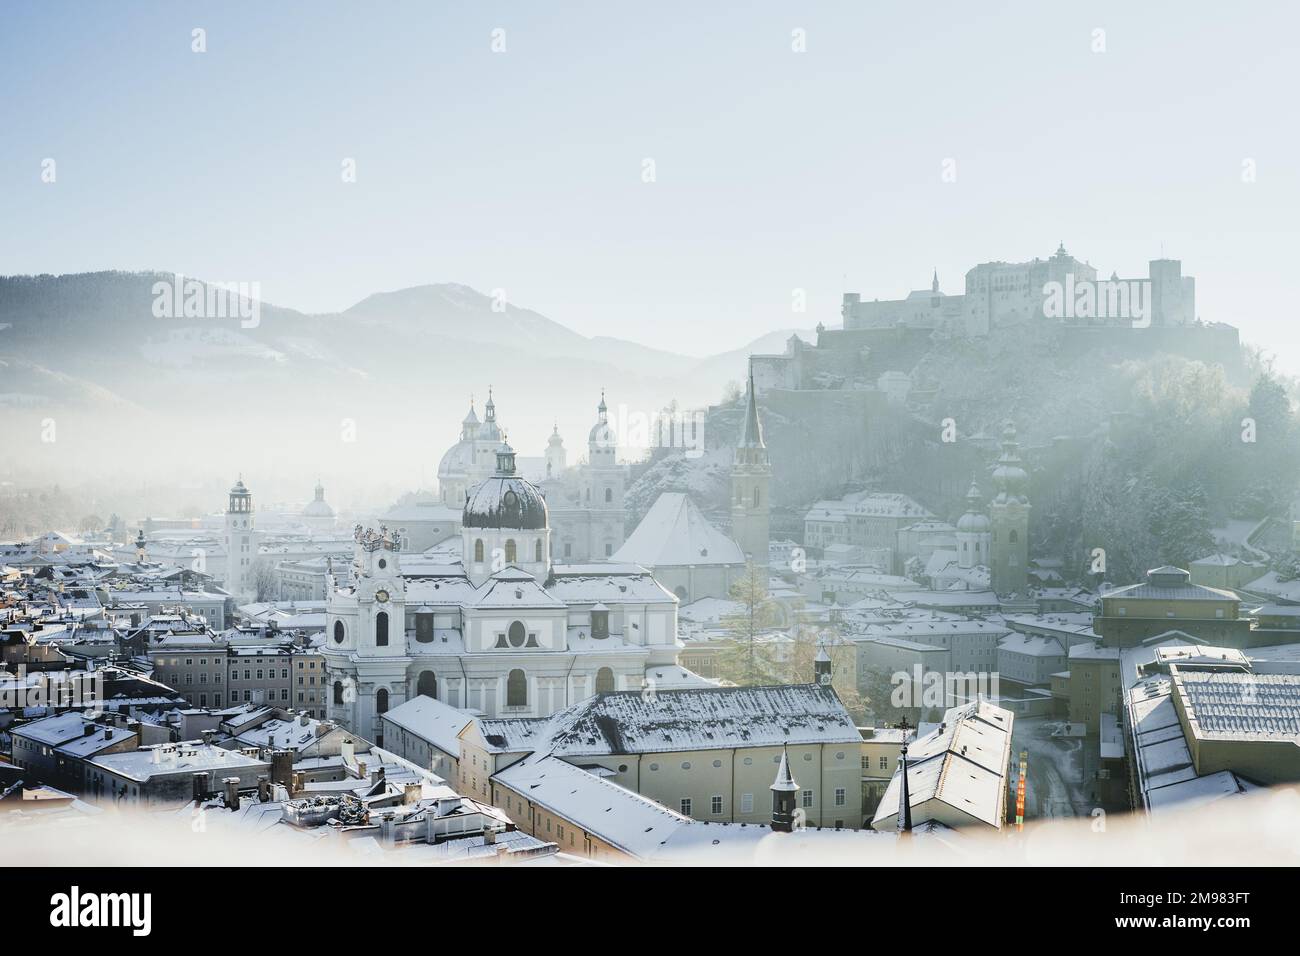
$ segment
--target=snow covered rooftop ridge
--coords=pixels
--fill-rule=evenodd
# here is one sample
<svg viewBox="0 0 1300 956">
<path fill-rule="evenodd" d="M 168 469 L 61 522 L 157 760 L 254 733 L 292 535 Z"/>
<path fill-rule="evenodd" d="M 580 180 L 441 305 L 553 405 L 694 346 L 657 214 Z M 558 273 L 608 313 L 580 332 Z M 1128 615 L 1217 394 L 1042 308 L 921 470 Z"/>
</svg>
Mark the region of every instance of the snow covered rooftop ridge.
<svg viewBox="0 0 1300 956">
<path fill-rule="evenodd" d="M 667 492 L 660 495 L 633 532 L 610 559 L 615 562 L 630 562 L 652 569 L 660 567 L 717 564 L 743 564 L 745 559 L 741 547 L 710 523 L 690 497 L 681 492 Z"/>
<path fill-rule="evenodd" d="M 556 715 L 549 745 L 553 755 L 564 756 L 708 750 L 739 746 L 781 746 L 786 744 L 861 743 L 854 721 L 832 689 L 813 684 L 668 690 L 653 693 L 619 692 L 598 695 Z"/>
</svg>

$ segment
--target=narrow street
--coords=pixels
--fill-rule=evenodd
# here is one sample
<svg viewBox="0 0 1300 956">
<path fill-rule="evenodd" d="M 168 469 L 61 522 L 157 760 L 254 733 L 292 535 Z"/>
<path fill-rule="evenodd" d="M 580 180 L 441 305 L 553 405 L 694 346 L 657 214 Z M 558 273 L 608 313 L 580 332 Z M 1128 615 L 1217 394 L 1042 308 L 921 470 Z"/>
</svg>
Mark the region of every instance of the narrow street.
<svg viewBox="0 0 1300 956">
<path fill-rule="evenodd" d="M 1028 752 L 1028 775 L 1026 789 L 1026 819 L 1088 816 L 1097 802 L 1088 795 L 1084 780 L 1083 740 L 1079 738 L 1054 737 L 1052 732 L 1062 726 L 1062 721 L 1055 718 L 1036 717 L 1017 719 L 1013 736 L 1012 777 L 1018 774 L 1019 754 L 1023 750 Z"/>
</svg>

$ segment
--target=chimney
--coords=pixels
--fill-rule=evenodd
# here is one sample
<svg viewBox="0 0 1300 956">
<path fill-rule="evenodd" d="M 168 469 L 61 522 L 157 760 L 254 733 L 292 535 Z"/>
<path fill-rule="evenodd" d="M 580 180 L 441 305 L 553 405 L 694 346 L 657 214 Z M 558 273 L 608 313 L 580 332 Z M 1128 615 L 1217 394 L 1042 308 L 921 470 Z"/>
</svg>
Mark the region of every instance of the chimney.
<svg viewBox="0 0 1300 956">
<path fill-rule="evenodd" d="M 240 807 L 240 798 L 239 791 L 240 777 L 228 777 L 223 779 L 225 805 L 231 810 L 238 811 Z"/>
<path fill-rule="evenodd" d="M 370 775 L 370 783 L 373 786 L 385 780 L 385 775 L 383 767 L 379 767 L 372 771 Z"/>
<path fill-rule="evenodd" d="M 97 729 L 96 725 L 92 722 L 89 722 L 84 725 L 83 732 L 83 736 L 88 737 L 93 736 Z"/>
<path fill-rule="evenodd" d="M 350 739 L 346 739 L 341 743 L 340 751 L 345 763 L 350 763 L 354 762 L 355 756 L 355 746 L 354 741 Z"/>
<path fill-rule="evenodd" d="M 271 786 L 270 782 L 266 776 L 259 776 L 258 781 L 258 796 L 259 802 L 265 803 L 271 801 Z"/>
<path fill-rule="evenodd" d="M 193 794 L 193 798 L 196 804 L 200 804 L 207 796 L 210 791 L 209 776 L 206 772 L 192 774 Z"/>
<path fill-rule="evenodd" d="M 103 731 L 102 739 L 107 741 L 112 739 L 112 727 L 105 727 Z"/>
<path fill-rule="evenodd" d="M 294 752 L 289 750 L 274 750 L 270 757 L 271 767 L 270 778 L 272 782 L 282 785 L 288 788 L 292 786 L 293 780 L 293 764 Z"/>
<path fill-rule="evenodd" d="M 482 835 L 485 845 L 491 846 L 496 844 L 496 831 L 492 826 L 485 824 L 482 831 Z"/>
<path fill-rule="evenodd" d="M 310 725 L 310 719 L 307 713 L 303 713 L 300 718 L 300 722 L 301 726 L 306 727 Z"/>
<path fill-rule="evenodd" d="M 381 836 L 381 842 L 383 846 L 388 847 L 394 846 L 396 842 L 396 829 L 395 814 L 391 812 L 385 812 L 381 818 L 380 824 Z"/>
<path fill-rule="evenodd" d="M 404 785 L 403 804 L 408 805 L 412 805 L 418 803 L 422 792 L 422 785 L 419 783 L 408 783 Z"/>
<path fill-rule="evenodd" d="M 201 731 L 201 738 L 204 746 L 211 746 L 215 736 L 215 731 L 210 729 Z"/>
<path fill-rule="evenodd" d="M 162 745 L 155 745 L 151 750 L 150 763 L 156 765 L 162 763 Z"/>
</svg>

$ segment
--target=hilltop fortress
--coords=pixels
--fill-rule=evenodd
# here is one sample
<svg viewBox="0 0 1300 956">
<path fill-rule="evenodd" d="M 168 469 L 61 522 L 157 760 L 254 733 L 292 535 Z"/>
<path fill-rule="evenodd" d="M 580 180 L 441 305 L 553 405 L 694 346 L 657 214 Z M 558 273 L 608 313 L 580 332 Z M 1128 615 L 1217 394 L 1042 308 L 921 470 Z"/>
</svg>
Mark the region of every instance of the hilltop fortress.
<svg viewBox="0 0 1300 956">
<path fill-rule="evenodd" d="M 905 404 L 919 384 L 911 380 L 911 370 L 939 337 L 978 339 L 1014 327 L 1059 329 L 1069 349 L 1116 348 L 1137 359 L 1162 351 L 1224 365 L 1231 374 L 1236 371 L 1240 343 L 1235 326 L 1201 323 L 1195 312 L 1195 279 L 1183 274 L 1180 260 L 1152 259 L 1146 278 L 1124 279 L 1113 273 L 1109 279 L 1098 280 L 1095 267 L 1070 255 L 1062 244 L 1051 258 L 1015 263 L 986 261 L 966 272 L 964 294 L 945 295 L 936 272 L 929 289 L 917 290 L 900 299 L 863 301 L 859 293 L 843 294 L 841 329 L 817 328 L 817 342 L 811 345 L 792 335 L 783 354 L 753 356 L 753 368 L 757 389 L 877 389 L 890 403 Z"/>
</svg>

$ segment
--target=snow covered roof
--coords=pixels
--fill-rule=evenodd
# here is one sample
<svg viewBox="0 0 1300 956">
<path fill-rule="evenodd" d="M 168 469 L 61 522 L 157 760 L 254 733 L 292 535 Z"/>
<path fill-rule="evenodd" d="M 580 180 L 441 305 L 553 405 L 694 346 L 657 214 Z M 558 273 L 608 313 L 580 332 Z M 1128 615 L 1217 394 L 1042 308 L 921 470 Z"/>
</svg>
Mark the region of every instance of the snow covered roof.
<svg viewBox="0 0 1300 956">
<path fill-rule="evenodd" d="M 472 715 L 430 697 L 419 695 L 389 710 L 382 716 L 385 720 L 412 733 L 447 753 L 458 757 L 460 753 L 459 734 L 473 719 Z"/>
<path fill-rule="evenodd" d="M 850 715 L 832 689 L 808 683 L 803 685 L 684 689 L 652 693 L 618 692 L 598 695 L 556 715 L 548 749 L 557 756 L 667 752 L 744 747 L 840 742 L 860 743 L 861 737 Z"/>
<path fill-rule="evenodd" d="M 1037 635 L 1028 635 L 1013 631 L 999 642 L 999 649 L 1034 657 L 1066 656 L 1066 652 L 1056 638 Z"/>
<path fill-rule="evenodd" d="M 745 558 L 740 547 L 711 524 L 688 495 L 676 492 L 668 492 L 660 495 L 634 531 L 612 557 L 615 562 L 632 562 L 653 569 L 665 567 L 693 565 L 744 564 Z"/>
<path fill-rule="evenodd" d="M 940 726 L 908 745 L 908 789 L 915 823 L 929 819 L 920 808 L 930 800 L 936 800 L 998 830 L 1002 827 L 1007 774 L 1010 762 L 1014 713 L 980 700 L 972 703 L 948 709 Z M 901 764 L 879 804 L 871 825 L 876 829 L 890 829 L 896 825 L 901 790 Z"/>
<path fill-rule="evenodd" d="M 496 774 L 494 780 L 637 859 L 646 859 L 677 829 L 693 825 L 690 818 L 674 812 L 650 799 L 552 756 L 540 755 L 516 763 Z"/>
<path fill-rule="evenodd" d="M 1287 674 L 1256 674 L 1226 671 L 1190 671 L 1176 666 L 1173 677 L 1174 689 L 1179 694 L 1191 731 L 1200 739 L 1231 740 L 1287 740 L 1300 744 L 1300 676 Z"/>
</svg>

